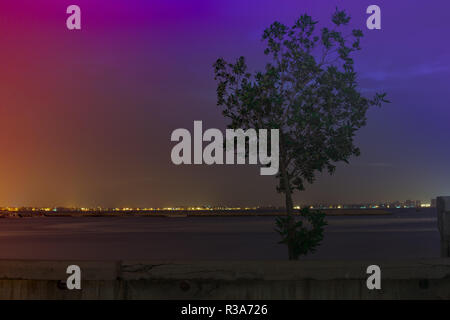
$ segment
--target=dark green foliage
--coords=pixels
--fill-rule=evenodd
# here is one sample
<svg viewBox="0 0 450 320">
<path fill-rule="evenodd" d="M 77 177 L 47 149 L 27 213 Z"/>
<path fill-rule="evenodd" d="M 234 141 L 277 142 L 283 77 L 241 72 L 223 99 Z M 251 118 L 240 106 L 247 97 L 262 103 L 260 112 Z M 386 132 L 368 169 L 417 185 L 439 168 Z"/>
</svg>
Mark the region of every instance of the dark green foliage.
<svg viewBox="0 0 450 320">
<path fill-rule="evenodd" d="M 288 244 L 289 240 L 293 242 L 293 259 L 297 259 L 302 255 L 306 255 L 311 252 L 314 253 L 323 240 L 323 236 L 324 228 L 327 224 L 324 212 L 320 211 L 313 211 L 308 208 L 302 208 L 300 212 L 301 219 L 296 221 L 295 216 L 278 217 L 276 220 L 277 231 L 283 239 L 279 242 L 283 244 Z M 289 227 L 293 224 L 293 239 L 289 239 Z M 294 223 L 291 223 L 292 219 Z"/>
</svg>

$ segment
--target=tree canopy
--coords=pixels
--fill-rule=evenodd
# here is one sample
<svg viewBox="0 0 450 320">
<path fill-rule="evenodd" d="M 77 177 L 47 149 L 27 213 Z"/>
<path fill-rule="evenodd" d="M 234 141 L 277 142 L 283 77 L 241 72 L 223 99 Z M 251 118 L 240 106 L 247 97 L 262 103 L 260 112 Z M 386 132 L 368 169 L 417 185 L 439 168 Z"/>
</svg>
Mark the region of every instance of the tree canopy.
<svg viewBox="0 0 450 320">
<path fill-rule="evenodd" d="M 325 27 L 317 28 L 318 22 L 305 13 L 290 27 L 276 21 L 264 30 L 262 38 L 266 45 L 265 54 L 270 58 L 263 71 L 250 73 L 245 57 L 238 58 L 234 63 L 230 63 L 221 58 L 215 62 L 214 67 L 217 84 L 217 103 L 223 110 L 223 115 L 230 119 L 229 128 L 279 129 L 280 145 L 280 169 L 277 175 L 278 183 L 277 190 L 286 194 L 286 209 L 291 216 L 293 206 L 291 194 L 295 190 L 304 190 L 306 182 L 313 183 L 317 173 L 325 170 L 332 174 L 335 170 L 337 161 L 348 162 L 351 156 L 359 156 L 360 150 L 354 143 L 355 132 L 366 124 L 366 113 L 369 108 L 387 102 L 385 93 L 376 93 L 371 99 L 363 96 L 357 82 L 357 74 L 354 69 L 353 54 L 361 49 L 360 44 L 363 32 L 356 28 L 344 34 L 351 19 L 344 11 L 337 9 L 331 18 L 332 28 Z M 293 228 L 295 223 L 288 224 Z"/>
</svg>

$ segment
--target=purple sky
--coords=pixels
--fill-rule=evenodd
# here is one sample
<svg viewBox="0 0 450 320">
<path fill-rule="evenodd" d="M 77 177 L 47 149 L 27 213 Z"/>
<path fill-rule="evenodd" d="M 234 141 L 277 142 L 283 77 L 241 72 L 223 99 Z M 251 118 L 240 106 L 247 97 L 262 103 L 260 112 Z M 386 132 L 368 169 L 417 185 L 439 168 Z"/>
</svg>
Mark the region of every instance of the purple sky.
<svg viewBox="0 0 450 320">
<path fill-rule="evenodd" d="M 295 196 L 296 202 L 354 202 L 374 200 L 415 199 L 427 200 L 437 195 L 450 195 L 450 151 L 448 147 L 450 108 L 450 46 L 447 39 L 450 32 L 450 3 L 446 1 L 337 1 L 333 0 L 313 1 L 238 1 L 176 0 L 146 1 L 126 0 L 102 1 L 19 0 L 0 6 L 0 28 L 2 72 L 0 76 L 0 148 L 5 151 L 0 162 L 0 205 L 152 206 L 220 204 L 229 205 L 280 205 L 282 197 L 274 191 L 274 177 L 260 177 L 258 166 L 174 166 L 170 159 L 170 133 L 177 128 L 192 128 L 194 120 L 203 120 L 204 127 L 224 128 L 226 122 L 216 104 L 212 64 L 219 56 L 231 60 L 244 54 L 253 70 L 262 68 L 264 59 L 261 37 L 263 29 L 276 20 L 290 25 L 303 13 L 309 13 L 323 25 L 338 6 L 352 15 L 351 27 L 363 29 L 362 51 L 355 56 L 356 68 L 364 92 L 386 91 L 392 104 L 370 111 L 368 125 L 359 132 L 357 140 L 363 154 L 348 165 L 340 165 L 335 175 L 322 177 L 306 191 Z M 82 9 L 82 30 L 74 32 L 65 28 L 65 7 L 77 3 Z M 380 5 L 382 12 L 382 30 L 366 30 L 366 7 L 372 4 Z"/>
</svg>

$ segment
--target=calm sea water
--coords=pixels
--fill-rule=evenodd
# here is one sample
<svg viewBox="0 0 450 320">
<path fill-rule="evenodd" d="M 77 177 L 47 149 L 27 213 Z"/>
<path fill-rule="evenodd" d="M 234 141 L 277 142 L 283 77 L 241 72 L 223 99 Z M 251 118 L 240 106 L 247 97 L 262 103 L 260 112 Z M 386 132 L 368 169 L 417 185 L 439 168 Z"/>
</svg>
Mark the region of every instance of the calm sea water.
<svg viewBox="0 0 450 320">
<path fill-rule="evenodd" d="M 54 218 L 44 217 L 42 218 L 0 219 L 0 259 L 96 259 L 105 260 L 126 259 L 171 260 L 267 260 L 286 258 L 286 247 L 278 244 L 279 236 L 274 230 L 274 217 L 203 217 L 181 218 L 131 217 L 82 217 Z M 436 227 L 436 209 L 424 209 L 419 212 L 409 209 L 394 210 L 394 215 L 385 216 L 328 217 L 329 225 L 326 229 L 325 240 L 316 253 L 307 257 L 317 259 L 357 259 L 426 258 L 439 256 L 439 234 Z"/>
</svg>

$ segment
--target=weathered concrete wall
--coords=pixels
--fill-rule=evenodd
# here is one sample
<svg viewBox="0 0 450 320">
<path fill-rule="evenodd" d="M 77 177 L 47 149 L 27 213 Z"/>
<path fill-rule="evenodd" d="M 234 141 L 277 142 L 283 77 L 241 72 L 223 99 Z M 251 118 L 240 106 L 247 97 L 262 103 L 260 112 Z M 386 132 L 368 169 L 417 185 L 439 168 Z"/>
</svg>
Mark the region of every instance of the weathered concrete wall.
<svg viewBox="0 0 450 320">
<path fill-rule="evenodd" d="M 119 262 L 67 261 L 0 261 L 0 299 L 450 299 L 450 259 L 399 261 L 385 262 L 304 261 L 236 262 L 152 262 L 126 261 Z M 72 264 L 80 265 L 82 272 L 82 290 L 69 290 L 65 287 L 66 267 Z M 381 267 L 381 290 L 368 290 L 366 286 L 366 267 L 374 263 Z"/>
</svg>

